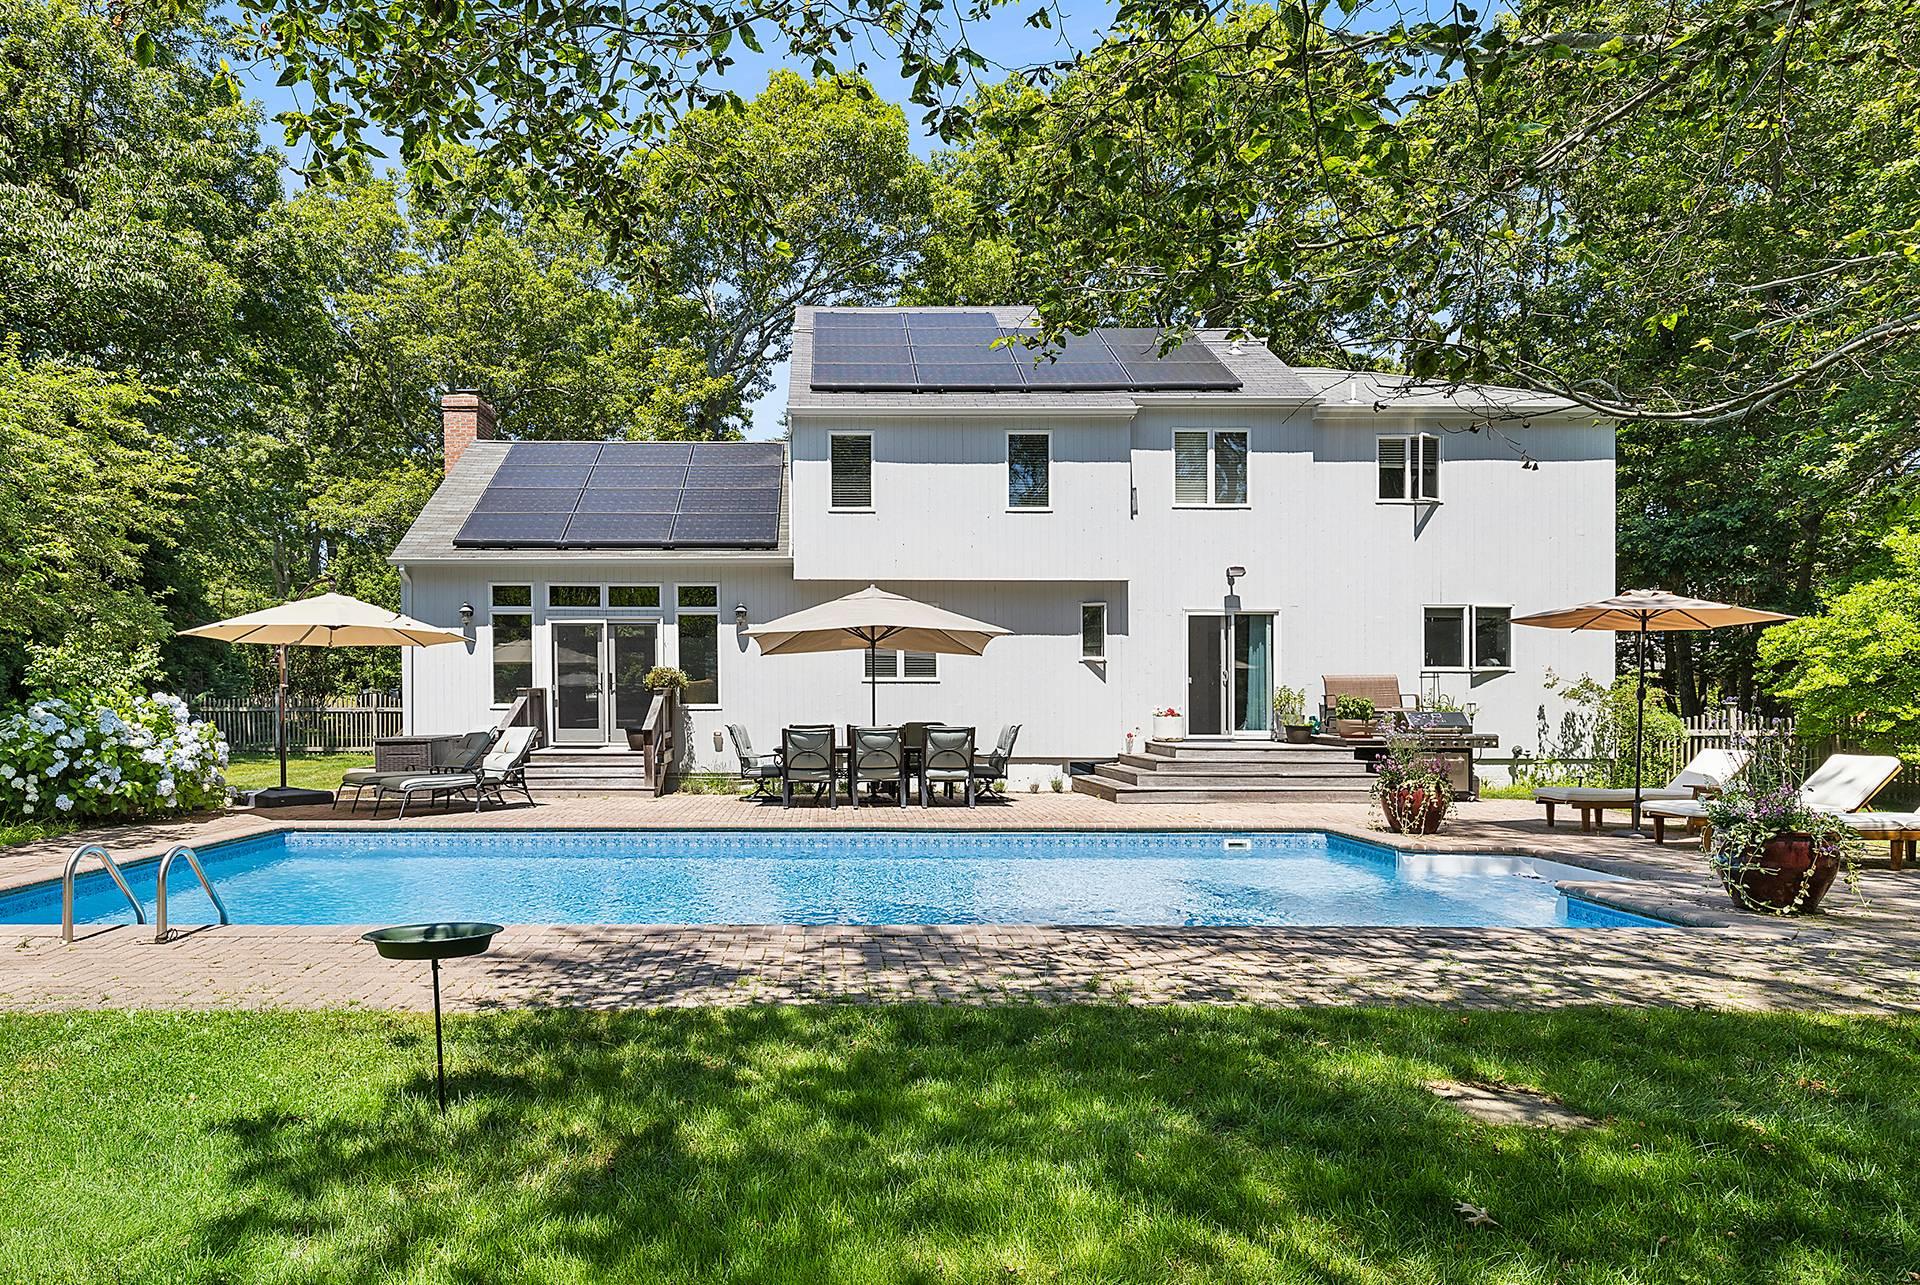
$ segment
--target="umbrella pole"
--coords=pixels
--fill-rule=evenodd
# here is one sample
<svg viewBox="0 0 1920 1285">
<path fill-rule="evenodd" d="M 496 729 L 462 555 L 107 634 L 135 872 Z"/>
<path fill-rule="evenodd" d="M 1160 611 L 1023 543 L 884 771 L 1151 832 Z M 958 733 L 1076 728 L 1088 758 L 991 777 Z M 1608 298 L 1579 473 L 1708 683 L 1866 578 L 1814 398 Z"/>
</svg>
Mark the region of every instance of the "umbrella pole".
<svg viewBox="0 0 1920 1285">
<path fill-rule="evenodd" d="M 877 698 L 876 641 L 869 639 L 867 666 L 867 673 L 870 690 L 870 726 L 877 726 Z"/>
<path fill-rule="evenodd" d="M 1634 801 L 1632 813 L 1632 828 L 1638 834 L 1641 828 L 1642 790 L 1644 705 L 1646 690 L 1646 656 L 1647 618 L 1642 614 L 1637 639 L 1637 666 L 1636 711 L 1634 745 Z"/>
<path fill-rule="evenodd" d="M 279 764 L 279 788 L 287 789 L 287 744 L 286 735 L 287 659 L 286 645 L 278 646 L 278 691 L 276 709 L 276 741 Z"/>
</svg>

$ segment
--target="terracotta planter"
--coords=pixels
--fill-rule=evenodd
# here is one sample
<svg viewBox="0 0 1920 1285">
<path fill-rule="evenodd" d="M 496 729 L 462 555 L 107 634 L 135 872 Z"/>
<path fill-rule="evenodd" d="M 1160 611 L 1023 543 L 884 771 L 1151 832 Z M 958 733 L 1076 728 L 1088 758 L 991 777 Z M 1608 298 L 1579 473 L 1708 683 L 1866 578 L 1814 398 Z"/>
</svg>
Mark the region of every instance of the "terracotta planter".
<svg viewBox="0 0 1920 1285">
<path fill-rule="evenodd" d="M 1154 715 L 1152 721 L 1152 738 L 1157 741 L 1181 741 L 1185 739 L 1185 723 L 1184 716 Z"/>
<path fill-rule="evenodd" d="M 1371 720 L 1349 719 L 1335 718 L 1335 725 L 1338 735 L 1346 739 L 1362 739 L 1372 737 L 1375 733 L 1375 723 Z"/>
<path fill-rule="evenodd" d="M 1383 790 L 1380 794 L 1380 814 L 1386 818 L 1387 828 L 1397 834 L 1439 834 L 1441 822 L 1447 818 L 1447 796 L 1418 786 L 1404 786 L 1396 790 Z"/>
<path fill-rule="evenodd" d="M 1785 832 L 1765 841 L 1759 853 L 1736 865 L 1719 866 L 1723 881 L 1733 901 L 1739 908 L 1796 914 L 1813 912 L 1838 874 L 1840 861 L 1833 853 L 1817 854 L 1811 835 Z"/>
</svg>

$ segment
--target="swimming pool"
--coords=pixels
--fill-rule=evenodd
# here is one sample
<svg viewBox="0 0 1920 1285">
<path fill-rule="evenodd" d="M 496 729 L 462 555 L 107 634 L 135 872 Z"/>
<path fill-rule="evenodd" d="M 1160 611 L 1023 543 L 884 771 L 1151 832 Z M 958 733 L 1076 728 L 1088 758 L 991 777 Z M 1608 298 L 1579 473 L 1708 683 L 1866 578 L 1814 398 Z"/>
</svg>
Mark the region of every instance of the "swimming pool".
<svg viewBox="0 0 1920 1285">
<path fill-rule="evenodd" d="M 1555 879 L 1605 880 L 1604 874 L 1532 859 L 1410 853 L 1327 833 L 1045 833 L 705 831 L 283 831 L 204 849 L 200 855 L 235 924 L 367 924 L 439 919 L 478 919 L 509 923 L 702 924 L 1063 924 L 1211 926 L 1297 925 L 1668 926 L 1558 894 Z M 76 922 L 130 920 L 130 909 L 102 870 L 76 881 Z M 58 923 L 58 882 L 0 894 L 0 923 Z M 170 920 L 179 924 L 210 922 L 212 907 L 184 864 L 170 878 Z M 127 877 L 152 914 L 156 862 L 127 868 Z"/>
</svg>

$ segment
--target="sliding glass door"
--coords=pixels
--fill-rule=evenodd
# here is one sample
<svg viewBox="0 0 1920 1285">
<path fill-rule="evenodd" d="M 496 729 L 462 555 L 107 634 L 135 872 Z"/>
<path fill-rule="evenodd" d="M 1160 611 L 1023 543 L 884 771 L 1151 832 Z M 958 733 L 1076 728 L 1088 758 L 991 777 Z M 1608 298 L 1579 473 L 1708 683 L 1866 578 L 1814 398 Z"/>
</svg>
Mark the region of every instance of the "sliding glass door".
<svg viewBox="0 0 1920 1285">
<path fill-rule="evenodd" d="M 1193 735 L 1267 735 L 1270 729 L 1274 678 L 1275 616 L 1265 613 L 1189 615 L 1188 732 Z"/>
</svg>

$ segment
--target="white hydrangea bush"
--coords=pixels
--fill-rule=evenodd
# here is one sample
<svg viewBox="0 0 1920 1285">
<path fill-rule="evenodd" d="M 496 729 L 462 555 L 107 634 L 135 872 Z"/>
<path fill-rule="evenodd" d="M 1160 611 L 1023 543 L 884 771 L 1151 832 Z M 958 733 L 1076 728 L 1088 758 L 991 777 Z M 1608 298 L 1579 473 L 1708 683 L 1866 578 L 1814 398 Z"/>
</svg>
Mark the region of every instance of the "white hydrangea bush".
<svg viewBox="0 0 1920 1285">
<path fill-rule="evenodd" d="M 205 808 L 225 802 L 228 747 L 216 726 L 192 718 L 186 703 L 170 693 L 157 692 L 113 705 L 82 706 L 63 699 L 45 699 L 0 718 L 0 817 L 15 819 L 118 819 Z"/>
</svg>

